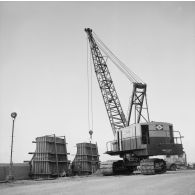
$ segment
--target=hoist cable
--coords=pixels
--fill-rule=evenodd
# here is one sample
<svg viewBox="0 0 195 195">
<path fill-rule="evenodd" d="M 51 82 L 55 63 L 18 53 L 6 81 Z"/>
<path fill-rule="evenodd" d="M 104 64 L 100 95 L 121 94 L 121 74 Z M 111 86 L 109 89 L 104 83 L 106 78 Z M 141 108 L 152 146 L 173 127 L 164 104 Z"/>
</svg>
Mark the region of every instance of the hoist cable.
<svg viewBox="0 0 195 195">
<path fill-rule="evenodd" d="M 88 128 L 89 130 L 93 130 L 93 110 L 92 95 L 92 73 L 91 58 L 89 53 L 89 49 L 88 40 L 87 41 L 87 86 L 88 90 L 87 88 L 88 92 Z"/>
<path fill-rule="evenodd" d="M 125 75 L 130 81 L 130 82 L 134 83 L 132 82 L 141 83 L 145 83 L 132 71 L 122 62 L 116 57 L 113 53 L 100 39 L 95 33 L 92 34 L 96 35 L 94 37 L 96 38 L 96 42 L 97 44 L 101 49 L 109 58 L 124 75 L 125 73 Z"/>
<path fill-rule="evenodd" d="M 100 46 L 103 50 L 109 57 L 109 58 L 117 67 L 118 68 L 124 73 L 131 82 L 135 82 L 139 83 L 144 81 L 140 81 L 142 80 L 133 72 L 123 63 L 117 58 L 101 40 L 100 39 L 98 43 L 97 41 L 98 46 Z M 102 46 L 103 44 L 103 48 Z"/>
<path fill-rule="evenodd" d="M 91 130 L 93 130 L 93 85 L 92 70 L 92 66 L 93 68 L 92 62 L 91 55 L 89 55 L 90 67 L 90 72 L 91 78 L 90 76 L 91 90 L 91 95 L 90 93 L 91 101 L 91 106 L 90 104 L 91 108 Z"/>
<path fill-rule="evenodd" d="M 108 54 L 109 57 L 118 68 L 128 77 L 131 82 L 139 82 L 142 80 L 133 72 L 123 63 L 113 54 L 111 50 L 109 50 L 109 48 L 99 39 L 97 35 L 94 36 L 96 37 L 98 46 L 100 46 L 103 51 L 107 53 L 105 54 Z"/>
<path fill-rule="evenodd" d="M 97 41 L 96 41 L 98 45 L 101 49 L 109 58 L 117 67 L 118 69 L 124 73 L 131 82 L 137 82 L 134 78 L 131 73 L 127 73 L 128 71 L 124 69 L 126 68 L 121 65 L 120 64 L 119 66 L 120 62 L 116 63 L 116 56 L 114 56 L 112 52 L 107 48 L 101 40 L 96 37 L 97 39 Z M 115 57 L 115 61 L 114 59 Z"/>
<path fill-rule="evenodd" d="M 132 82 L 137 82 L 133 77 L 132 75 L 126 73 L 128 72 L 126 71 L 121 67 L 123 66 L 118 66 L 120 65 L 116 64 L 112 57 L 110 57 L 109 53 L 100 45 L 98 43 L 98 45 L 104 53 L 105 54 L 106 54 L 108 58 L 112 61 L 123 74 L 125 74 L 126 77 Z"/>
</svg>

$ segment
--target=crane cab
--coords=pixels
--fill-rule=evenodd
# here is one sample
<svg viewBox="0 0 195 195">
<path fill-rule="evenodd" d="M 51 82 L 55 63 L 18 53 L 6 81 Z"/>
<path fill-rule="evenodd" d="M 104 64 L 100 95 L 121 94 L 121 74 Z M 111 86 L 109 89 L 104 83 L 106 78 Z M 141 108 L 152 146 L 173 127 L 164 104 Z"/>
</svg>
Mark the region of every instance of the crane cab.
<svg viewBox="0 0 195 195">
<path fill-rule="evenodd" d="M 183 149 L 181 139 L 182 138 L 179 132 L 173 130 L 173 125 L 169 123 L 163 122 L 149 122 L 143 123 L 133 124 L 127 127 L 119 129 L 115 135 L 115 140 L 107 143 L 107 150 L 106 154 L 115 155 L 119 154 L 120 155 L 132 153 L 133 154 L 140 157 L 148 156 L 163 155 L 168 155 L 183 154 Z"/>
</svg>

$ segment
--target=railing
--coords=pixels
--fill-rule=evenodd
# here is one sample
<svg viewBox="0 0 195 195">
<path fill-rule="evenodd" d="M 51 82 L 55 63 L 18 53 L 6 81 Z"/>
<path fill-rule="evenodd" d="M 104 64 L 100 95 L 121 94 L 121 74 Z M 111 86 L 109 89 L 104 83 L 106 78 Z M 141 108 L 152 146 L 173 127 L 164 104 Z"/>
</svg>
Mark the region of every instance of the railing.
<svg viewBox="0 0 195 195">
<path fill-rule="evenodd" d="M 174 137 L 174 143 L 178 144 L 182 144 L 182 138 L 184 138 L 184 136 L 181 136 L 181 133 L 178 131 L 173 131 L 174 133 L 178 133 L 179 135 L 178 137 Z M 178 140 L 179 140 L 179 141 L 178 142 Z"/>
</svg>

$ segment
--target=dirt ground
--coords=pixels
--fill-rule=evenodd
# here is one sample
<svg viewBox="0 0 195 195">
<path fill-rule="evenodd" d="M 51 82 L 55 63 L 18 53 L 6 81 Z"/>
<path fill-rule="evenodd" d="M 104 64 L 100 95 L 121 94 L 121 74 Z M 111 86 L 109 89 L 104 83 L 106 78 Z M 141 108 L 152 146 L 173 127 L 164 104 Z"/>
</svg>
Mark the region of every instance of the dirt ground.
<svg viewBox="0 0 195 195">
<path fill-rule="evenodd" d="M 148 176 L 140 175 L 118 176 L 100 176 L 80 177 L 62 178 L 54 180 L 34 181 L 31 180 L 27 181 L 16 181 L 12 183 L 0 183 L 0 195 L 33 195 L 37 194 L 44 195 L 64 194 L 71 195 L 101 195 L 110 195 L 108 194 L 117 195 L 129 194 L 136 195 L 145 195 L 143 194 L 152 195 L 195 195 L 195 170 L 181 170 L 183 171 L 168 172 L 164 174 L 160 175 L 152 175 Z"/>
</svg>

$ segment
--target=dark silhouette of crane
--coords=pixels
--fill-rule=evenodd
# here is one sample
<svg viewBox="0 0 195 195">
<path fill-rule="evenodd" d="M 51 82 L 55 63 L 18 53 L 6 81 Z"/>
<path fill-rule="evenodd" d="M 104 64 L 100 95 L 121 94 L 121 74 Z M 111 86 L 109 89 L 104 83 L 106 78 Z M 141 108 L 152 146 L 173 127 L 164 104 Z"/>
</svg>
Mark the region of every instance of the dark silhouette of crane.
<svg viewBox="0 0 195 195">
<path fill-rule="evenodd" d="M 95 72 L 99 85 L 106 109 L 115 139 L 112 141 L 107 143 L 107 154 L 112 155 L 118 155 L 123 159 L 116 161 L 108 161 L 101 163 L 101 169 L 103 174 L 111 174 L 132 173 L 140 165 L 142 174 L 149 174 L 162 173 L 166 171 L 166 164 L 164 160 L 156 158 L 149 159 L 150 156 L 163 155 L 168 155 L 183 154 L 183 147 L 181 143 L 174 143 L 174 133 L 172 124 L 163 122 L 150 122 L 146 93 L 147 85 L 133 72 L 115 56 L 90 28 L 86 28 L 85 31 L 87 34 L 90 46 Z M 133 84 L 133 88 L 130 103 L 129 101 L 129 106 L 127 118 L 125 116 L 110 73 L 107 64 L 108 57 L 116 66 L 129 80 Z M 146 112 L 142 112 L 145 108 Z"/>
</svg>

